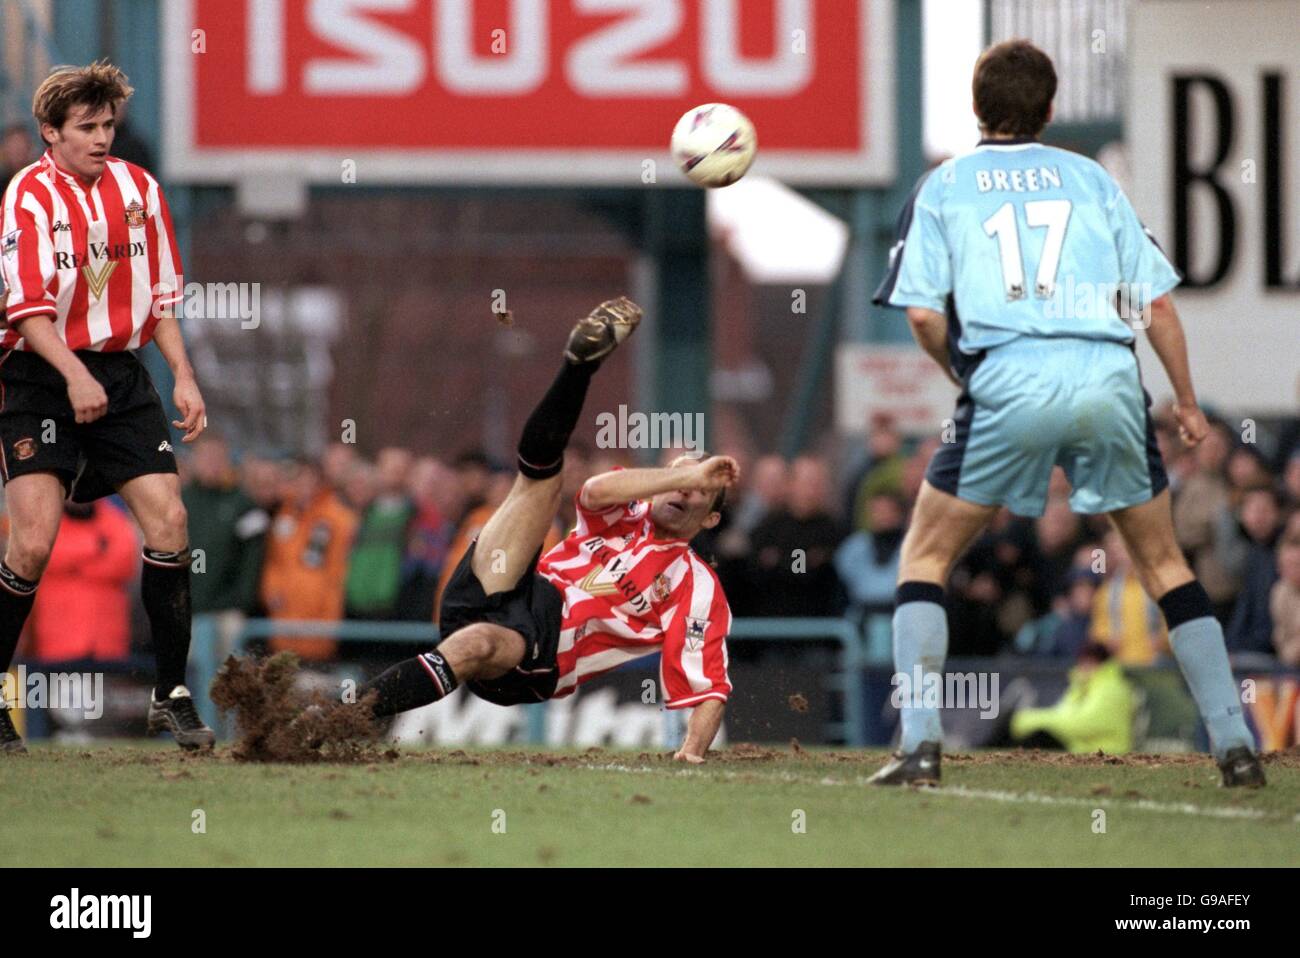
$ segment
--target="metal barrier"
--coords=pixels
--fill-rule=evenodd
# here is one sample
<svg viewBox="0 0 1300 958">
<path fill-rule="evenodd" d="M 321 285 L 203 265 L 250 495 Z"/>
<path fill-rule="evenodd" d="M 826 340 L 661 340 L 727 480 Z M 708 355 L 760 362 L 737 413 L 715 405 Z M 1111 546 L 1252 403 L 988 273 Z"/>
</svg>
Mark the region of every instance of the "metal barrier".
<svg viewBox="0 0 1300 958">
<path fill-rule="evenodd" d="M 407 642 L 431 649 L 439 639 L 439 629 L 431 624 L 342 620 L 329 622 L 292 620 L 245 619 L 234 635 L 223 637 L 217 615 L 199 615 L 194 618 L 190 664 L 194 681 L 192 691 L 199 710 L 206 718 L 216 719 L 208 692 L 226 655 L 242 653 L 251 639 L 273 636 L 322 637 L 351 642 Z M 827 687 L 842 694 L 842 721 L 827 723 L 827 734 L 852 746 L 865 745 L 864 650 L 858 629 L 848 620 L 837 618 L 788 618 L 772 619 L 744 618 L 734 620 L 728 642 L 835 641 L 840 647 L 838 672 L 827 677 Z M 529 711 L 529 741 L 538 744 L 544 742 L 545 704 L 521 706 Z"/>
</svg>

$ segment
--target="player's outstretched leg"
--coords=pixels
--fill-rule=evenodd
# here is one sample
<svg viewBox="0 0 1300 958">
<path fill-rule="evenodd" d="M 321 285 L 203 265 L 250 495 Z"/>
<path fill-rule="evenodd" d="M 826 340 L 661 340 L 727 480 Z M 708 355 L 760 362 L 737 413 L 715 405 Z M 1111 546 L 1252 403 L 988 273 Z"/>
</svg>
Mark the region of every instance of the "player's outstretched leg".
<svg viewBox="0 0 1300 958">
<path fill-rule="evenodd" d="M 1213 752 L 1221 770 L 1223 786 L 1264 786 L 1264 771 L 1254 750 L 1254 739 L 1244 719 L 1243 709 L 1227 655 L 1222 627 L 1213 614 L 1210 599 L 1186 562 L 1175 540 L 1167 489 L 1150 501 L 1109 514 L 1124 540 L 1144 589 L 1156 600 L 1165 617 L 1173 653 L 1183 673 L 1210 737 Z"/>
<path fill-rule="evenodd" d="M 436 702 L 449 695 L 463 682 L 479 679 L 489 680 L 501 677 L 520 663 L 526 652 L 524 639 L 518 632 L 492 623 L 483 622 L 464 626 L 442 641 L 435 650 L 398 663 L 359 688 L 358 697 L 363 699 L 371 690 L 377 694 L 371 710 L 376 717 L 383 718 Z"/>
<path fill-rule="evenodd" d="M 931 673 L 941 677 L 947 650 L 948 632 L 943 586 L 956 560 L 983 529 L 997 508 L 968 503 L 923 483 L 908 532 L 903 543 L 893 625 L 895 675 L 904 677 L 909 692 L 900 702 L 901 738 L 899 748 L 890 761 L 868 780 L 872 785 L 939 784 L 942 732 L 938 708 L 924 706 L 922 693 Z"/>
<path fill-rule="evenodd" d="M 601 304 L 576 324 L 568 339 L 561 368 L 554 382 L 528 418 L 518 445 L 517 463 L 519 474 L 509 495 L 484 526 L 466 559 L 481 592 L 472 596 L 471 603 L 514 589 L 533 562 L 555 517 L 561 492 L 564 451 L 579 419 L 591 378 L 601 361 L 633 332 L 643 316 L 639 307 L 624 297 Z M 425 705 L 447 696 L 463 681 L 498 678 L 519 665 L 526 653 L 525 641 L 518 631 L 485 621 L 459 628 L 442 641 L 434 651 L 400 662 L 361 688 L 360 695 L 376 690 L 375 716 L 383 717 Z M 448 585 L 449 593 L 460 579 L 460 569 Z M 443 595 L 444 613 L 450 596 Z"/>
<path fill-rule="evenodd" d="M 518 476 L 510 494 L 485 525 L 474 546 L 473 570 L 487 595 L 510 590 L 529 569 L 558 511 L 565 449 L 579 419 L 593 374 L 603 360 L 634 331 L 643 316 L 639 307 L 625 297 L 603 303 L 576 324 L 569 337 L 559 373 L 526 421 L 517 449 Z"/>
</svg>

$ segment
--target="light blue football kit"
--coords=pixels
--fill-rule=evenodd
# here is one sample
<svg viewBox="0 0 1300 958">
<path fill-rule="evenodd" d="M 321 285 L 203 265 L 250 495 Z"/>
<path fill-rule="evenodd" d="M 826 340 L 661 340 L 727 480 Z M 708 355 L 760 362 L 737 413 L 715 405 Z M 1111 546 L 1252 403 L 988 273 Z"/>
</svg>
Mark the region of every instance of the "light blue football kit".
<svg viewBox="0 0 1300 958">
<path fill-rule="evenodd" d="M 982 142 L 973 152 L 947 161 L 921 180 L 899 218 L 898 241 L 874 302 L 947 313 L 950 366 L 964 387 L 957 404 L 955 439 L 935 452 L 925 477 L 934 486 L 971 503 L 1005 506 L 1022 516 L 1043 514 L 1053 465 L 1062 465 L 1073 487 L 1070 503 L 1075 512 L 1103 513 L 1149 501 L 1168 485 L 1132 346 L 1135 334 L 1125 320 L 1176 286 L 1180 279 L 1109 174 L 1085 157 L 1027 140 Z M 1156 597 L 1170 629 L 1171 644 L 1220 760 L 1236 747 L 1253 748 L 1219 626 L 1200 582 L 1192 581 Z M 948 633 L 941 585 L 906 581 L 898 586 L 893 627 L 895 669 L 902 675 L 941 673 L 947 655 Z M 943 738 L 939 711 L 915 691 L 900 701 L 900 748 L 906 755 Z"/>
<path fill-rule="evenodd" d="M 983 142 L 971 152 L 947 161 L 923 178 L 899 218 L 899 236 L 875 300 L 880 305 L 923 307 L 948 314 L 951 368 L 965 386 L 955 411 L 955 440 L 940 447 L 926 476 L 935 487 L 973 503 L 1006 506 L 1022 516 L 1042 514 L 1053 465 L 1062 465 L 1072 485 L 1071 508 L 1078 513 L 1101 513 L 1145 502 L 1167 486 L 1132 345 L 1135 333 L 1125 319 L 1175 287 L 1180 279 L 1113 179 L 1093 160 L 1030 140 Z"/>
</svg>

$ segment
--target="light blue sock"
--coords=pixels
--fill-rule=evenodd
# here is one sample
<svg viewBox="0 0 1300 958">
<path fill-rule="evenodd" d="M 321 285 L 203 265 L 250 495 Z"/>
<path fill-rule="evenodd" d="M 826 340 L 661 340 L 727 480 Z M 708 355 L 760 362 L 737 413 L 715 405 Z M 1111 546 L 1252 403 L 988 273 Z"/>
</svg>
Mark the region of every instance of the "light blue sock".
<svg viewBox="0 0 1300 958">
<path fill-rule="evenodd" d="M 912 753 L 924 741 L 942 742 L 942 728 L 938 709 L 922 707 L 922 689 L 916 681 L 918 665 L 921 675 L 942 672 L 947 651 L 948 635 L 946 612 L 941 604 L 928 601 L 909 601 L 897 606 L 893 618 L 893 639 L 895 673 L 906 677 L 911 694 L 900 699 L 900 714 L 902 731 L 900 747 L 904 753 Z"/>
<path fill-rule="evenodd" d="M 1232 676 L 1221 625 L 1213 616 L 1207 616 L 1184 622 L 1170 632 L 1171 646 L 1209 733 L 1213 754 L 1221 759 L 1228 750 L 1241 745 L 1254 749 L 1254 739 L 1245 721 L 1237 684 Z"/>
</svg>

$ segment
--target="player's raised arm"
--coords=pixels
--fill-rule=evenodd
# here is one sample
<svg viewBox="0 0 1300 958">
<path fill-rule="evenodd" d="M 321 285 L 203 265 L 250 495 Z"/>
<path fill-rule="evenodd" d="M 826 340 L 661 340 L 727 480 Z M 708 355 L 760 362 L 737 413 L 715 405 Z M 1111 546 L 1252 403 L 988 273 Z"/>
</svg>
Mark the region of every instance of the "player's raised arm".
<svg viewBox="0 0 1300 958">
<path fill-rule="evenodd" d="M 732 486 L 739 479 L 739 467 L 734 459 L 724 456 L 713 456 L 692 465 L 662 468 L 645 468 L 617 470 L 591 477 L 584 486 L 579 497 L 582 507 L 594 511 L 600 511 L 633 501 L 680 489 L 694 489 L 702 491 L 715 491 Z"/>
</svg>

